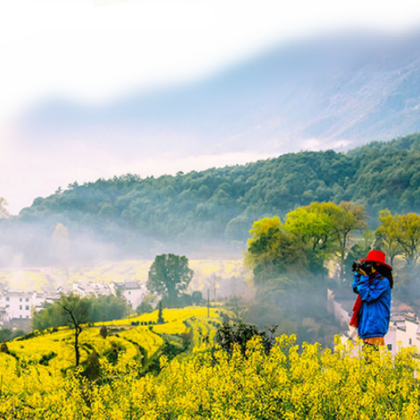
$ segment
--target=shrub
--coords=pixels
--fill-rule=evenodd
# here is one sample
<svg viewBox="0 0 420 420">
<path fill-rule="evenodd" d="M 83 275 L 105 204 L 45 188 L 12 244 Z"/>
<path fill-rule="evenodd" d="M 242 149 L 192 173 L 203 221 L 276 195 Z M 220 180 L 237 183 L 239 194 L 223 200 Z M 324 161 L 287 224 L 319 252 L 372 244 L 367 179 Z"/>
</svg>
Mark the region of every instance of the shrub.
<svg viewBox="0 0 420 420">
<path fill-rule="evenodd" d="M 234 344 L 238 344 L 241 350 L 241 352 L 245 357 L 247 343 L 254 337 L 256 336 L 261 338 L 263 346 L 267 354 L 269 353 L 275 342 L 274 334 L 277 328 L 277 325 L 271 327 L 263 331 L 259 331 L 255 325 L 246 324 L 241 321 L 232 325 L 224 323 L 218 329 L 216 333 L 216 342 L 226 351 L 231 355 Z"/>
<path fill-rule="evenodd" d="M 108 335 L 108 331 L 106 326 L 104 325 L 102 325 L 100 329 L 100 332 L 99 332 L 101 336 L 102 336 L 105 340 Z"/>
</svg>

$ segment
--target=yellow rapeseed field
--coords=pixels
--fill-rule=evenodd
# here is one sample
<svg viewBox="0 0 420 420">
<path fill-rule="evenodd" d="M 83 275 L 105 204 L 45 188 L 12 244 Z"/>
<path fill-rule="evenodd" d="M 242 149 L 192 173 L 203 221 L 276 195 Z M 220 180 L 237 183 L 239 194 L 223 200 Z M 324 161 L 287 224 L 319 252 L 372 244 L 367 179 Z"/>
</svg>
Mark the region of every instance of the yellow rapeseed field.
<svg viewBox="0 0 420 420">
<path fill-rule="evenodd" d="M 209 318 L 200 312 L 206 308 L 198 308 L 196 313 L 190 308 L 185 310 L 189 317 L 182 315 L 183 310 L 174 310 L 171 316 L 172 321 L 162 325 L 121 327 L 105 339 L 99 336 L 99 327 L 86 328 L 80 335 L 84 353 L 82 367 L 73 369 L 71 330 L 62 330 L 25 340 L 8 343 L 11 354 L 0 353 L 0 418 L 8 420 L 17 419 L 140 419 L 149 420 L 230 419 L 254 419 L 323 420 L 327 419 L 364 420 L 382 419 L 397 420 L 420 420 L 420 358 L 413 348 L 401 349 L 395 358 L 385 349 L 378 352 L 356 353 L 351 343 L 343 343 L 337 338 L 335 350 L 321 349 L 320 344 L 305 344 L 301 347 L 295 344 L 295 337 L 281 336 L 269 354 L 265 353 L 261 341 L 255 337 L 248 344 L 246 356 L 237 347 L 230 356 L 214 343 L 215 323 L 222 321 L 215 314 Z M 165 355 L 160 357 L 160 368 L 152 373 L 145 372 L 137 346 L 143 346 L 151 356 L 158 355 L 164 339 L 159 335 L 175 334 L 181 322 L 192 335 L 195 347 L 188 357 L 168 359 Z M 88 380 L 83 373 L 88 351 L 94 348 L 100 355 L 99 361 L 100 377 Z M 105 355 L 116 345 L 119 350 L 118 363 L 113 363 Z M 39 363 L 40 357 L 48 351 L 59 353 L 46 364 Z"/>
</svg>

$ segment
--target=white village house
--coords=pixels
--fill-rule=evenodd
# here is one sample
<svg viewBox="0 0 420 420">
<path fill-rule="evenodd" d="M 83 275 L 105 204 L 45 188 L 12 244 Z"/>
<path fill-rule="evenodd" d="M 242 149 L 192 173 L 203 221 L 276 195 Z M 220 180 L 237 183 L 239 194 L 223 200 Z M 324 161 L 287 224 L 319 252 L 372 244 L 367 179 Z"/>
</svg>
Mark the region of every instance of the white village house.
<svg viewBox="0 0 420 420">
<path fill-rule="evenodd" d="M 33 311 L 38 311 L 42 309 L 44 301 L 50 303 L 59 298 L 61 292 L 73 292 L 83 297 L 91 295 L 97 296 L 121 293 L 134 310 L 140 305 L 147 291 L 146 286 L 137 281 L 127 281 L 124 283 L 113 283 L 109 284 L 96 282 L 89 282 L 85 283 L 79 282 L 74 282 L 69 289 L 64 291 L 61 287 L 55 292 L 49 293 L 39 293 L 31 291 L 14 291 L 2 285 L 0 289 L 0 328 L 4 326 L 17 326 L 29 329 Z"/>
<path fill-rule="evenodd" d="M 8 325 L 15 320 L 30 320 L 32 316 L 32 311 L 36 311 L 42 309 L 42 305 L 45 301 L 52 302 L 57 296 L 55 293 L 51 294 L 23 291 L 15 291 L 4 288 L 0 293 L 0 326 Z"/>
<path fill-rule="evenodd" d="M 87 297 L 85 296 L 93 295 L 97 297 L 100 295 L 107 295 L 114 294 L 111 287 L 107 283 L 91 282 L 73 282 L 71 287 L 72 291 L 82 297 Z"/>
<path fill-rule="evenodd" d="M 72 285 L 72 291 L 83 297 L 91 295 L 97 296 L 102 295 L 111 295 L 109 294 L 117 295 L 118 291 L 124 298 L 134 311 L 142 302 L 147 291 L 145 284 L 135 281 L 127 280 L 123 283 L 115 283 L 113 282 L 109 284 L 94 282 L 74 282 Z"/>
<path fill-rule="evenodd" d="M 111 286 L 115 295 L 118 289 L 123 296 L 124 296 L 128 303 L 132 308 L 134 310 L 141 304 L 143 300 L 145 295 L 147 294 L 147 290 L 146 285 L 136 281 L 127 281 L 123 283 L 112 283 Z"/>
</svg>

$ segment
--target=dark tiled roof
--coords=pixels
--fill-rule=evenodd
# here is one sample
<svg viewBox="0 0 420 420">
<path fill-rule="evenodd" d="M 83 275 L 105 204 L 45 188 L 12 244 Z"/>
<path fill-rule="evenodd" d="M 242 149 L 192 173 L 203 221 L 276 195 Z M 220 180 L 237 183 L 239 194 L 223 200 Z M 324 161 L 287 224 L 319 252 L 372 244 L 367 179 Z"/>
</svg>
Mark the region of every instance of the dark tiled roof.
<svg viewBox="0 0 420 420">
<path fill-rule="evenodd" d="M 141 284 L 138 282 L 130 281 L 132 282 L 127 282 L 120 285 L 119 287 L 125 290 L 129 290 L 138 289 L 142 288 Z"/>
</svg>

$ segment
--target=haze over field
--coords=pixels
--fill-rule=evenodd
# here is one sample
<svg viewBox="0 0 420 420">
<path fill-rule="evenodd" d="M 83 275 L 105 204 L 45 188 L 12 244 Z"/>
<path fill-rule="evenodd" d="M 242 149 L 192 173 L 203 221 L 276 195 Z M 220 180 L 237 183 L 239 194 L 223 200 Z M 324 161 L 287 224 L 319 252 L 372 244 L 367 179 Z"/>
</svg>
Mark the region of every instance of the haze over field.
<svg viewBox="0 0 420 420">
<path fill-rule="evenodd" d="M 58 287 L 71 288 L 71 284 L 75 282 L 84 283 L 105 283 L 109 284 L 113 282 L 120 283 L 137 281 L 145 286 L 148 278 L 148 273 L 154 260 L 126 260 L 124 261 L 92 262 L 86 265 L 78 264 L 70 266 L 66 269 L 62 266 L 50 267 L 24 267 L 14 266 L 0 269 L 0 285 L 5 285 L 20 291 L 30 290 L 39 292 L 55 291 Z M 212 259 L 200 260 L 191 259 L 188 264 L 195 273 L 189 287 L 189 291 L 201 291 L 204 297 L 208 289 L 212 300 L 221 299 L 247 291 L 245 282 L 250 275 L 246 270 L 242 259 L 234 260 L 216 260 Z"/>
</svg>

